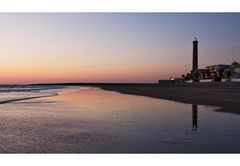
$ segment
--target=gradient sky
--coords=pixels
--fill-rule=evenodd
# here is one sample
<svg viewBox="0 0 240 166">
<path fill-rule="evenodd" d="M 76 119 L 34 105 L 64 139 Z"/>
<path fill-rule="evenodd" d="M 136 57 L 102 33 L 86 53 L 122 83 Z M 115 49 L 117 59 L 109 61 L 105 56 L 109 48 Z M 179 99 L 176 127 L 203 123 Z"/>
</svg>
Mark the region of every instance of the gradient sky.
<svg viewBox="0 0 240 166">
<path fill-rule="evenodd" d="M 0 83 L 33 83 L 56 82 L 155 82 L 159 79 L 169 78 L 171 76 L 179 76 L 185 72 L 185 64 L 187 64 L 188 73 L 191 69 L 192 55 L 192 41 L 195 36 L 199 39 L 199 67 L 203 68 L 208 65 L 215 64 L 229 64 L 233 60 L 240 60 L 240 14 L 190 14 L 168 13 L 134 13 L 136 14 L 126 13 L 60 13 L 0 13 L 1 24 L 0 29 Z M 232 49 L 234 53 L 232 57 Z"/>
</svg>

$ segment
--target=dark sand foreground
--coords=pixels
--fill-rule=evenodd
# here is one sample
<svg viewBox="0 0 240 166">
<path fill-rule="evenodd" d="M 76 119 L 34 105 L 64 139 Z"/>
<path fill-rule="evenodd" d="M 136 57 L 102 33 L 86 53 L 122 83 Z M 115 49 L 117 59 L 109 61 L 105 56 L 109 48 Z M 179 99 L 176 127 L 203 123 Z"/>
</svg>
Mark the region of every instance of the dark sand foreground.
<svg viewBox="0 0 240 166">
<path fill-rule="evenodd" d="M 192 104 L 196 104 L 214 106 L 218 106 L 222 108 L 217 111 L 231 112 L 240 114 L 240 82 L 219 82 L 214 83 L 196 83 L 186 84 L 188 83 L 182 84 L 124 84 L 98 85 L 101 89 L 115 91 L 126 94 L 138 95 L 147 96 L 155 98 L 165 99 L 170 100 Z"/>
</svg>

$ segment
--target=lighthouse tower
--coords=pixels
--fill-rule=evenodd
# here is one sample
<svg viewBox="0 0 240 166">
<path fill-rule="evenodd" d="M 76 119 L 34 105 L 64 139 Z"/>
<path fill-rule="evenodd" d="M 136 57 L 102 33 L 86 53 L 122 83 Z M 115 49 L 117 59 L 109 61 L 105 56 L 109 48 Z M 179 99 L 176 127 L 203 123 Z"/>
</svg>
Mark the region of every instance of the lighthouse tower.
<svg viewBox="0 0 240 166">
<path fill-rule="evenodd" d="M 193 43 L 193 59 L 192 68 L 192 72 L 195 72 L 198 68 L 198 42 L 196 37 L 195 36 Z"/>
</svg>

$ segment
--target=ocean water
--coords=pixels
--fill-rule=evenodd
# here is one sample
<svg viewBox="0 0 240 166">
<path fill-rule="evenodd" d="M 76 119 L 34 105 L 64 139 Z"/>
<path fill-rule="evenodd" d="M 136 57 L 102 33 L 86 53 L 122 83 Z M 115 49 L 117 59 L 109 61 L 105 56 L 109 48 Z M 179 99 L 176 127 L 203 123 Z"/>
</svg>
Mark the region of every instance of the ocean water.
<svg viewBox="0 0 240 166">
<path fill-rule="evenodd" d="M 218 107 L 198 105 L 194 105 L 140 96 L 122 94 L 115 92 L 102 90 L 98 88 L 78 87 L 46 86 L 26 86 L 21 87 L 0 87 L 0 152 L 3 153 L 215 153 L 240 152 L 240 118 L 239 114 L 220 112 Z"/>
</svg>

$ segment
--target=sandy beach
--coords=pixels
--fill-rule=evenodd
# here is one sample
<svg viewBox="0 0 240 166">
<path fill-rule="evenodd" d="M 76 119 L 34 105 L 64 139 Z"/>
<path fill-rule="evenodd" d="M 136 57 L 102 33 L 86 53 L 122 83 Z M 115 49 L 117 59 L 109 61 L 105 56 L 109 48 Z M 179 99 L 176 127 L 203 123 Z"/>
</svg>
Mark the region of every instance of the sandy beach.
<svg viewBox="0 0 240 166">
<path fill-rule="evenodd" d="M 155 98 L 171 100 L 179 102 L 187 103 L 192 104 L 197 104 L 213 106 L 219 106 L 223 108 L 218 111 L 223 111 L 235 113 L 240 113 L 239 109 L 240 99 L 240 82 L 218 82 L 214 83 L 208 83 L 176 84 L 124 84 L 100 85 L 100 87 L 105 90 L 110 90 L 115 91 L 126 94 L 138 95 L 147 96 Z"/>
<path fill-rule="evenodd" d="M 109 90 L 109 91 L 93 87 L 97 85 L 83 86 L 51 86 L 37 86 L 17 88 L 12 89 L 6 88 L 1 94 L 2 105 L 0 104 L 1 113 L 0 118 L 0 153 L 209 153 L 240 152 L 239 134 L 240 129 L 239 124 L 240 116 L 227 112 L 218 112 L 223 110 L 219 107 L 196 104 L 189 104 L 167 100 L 158 99 L 159 96 L 151 96 L 151 93 L 157 95 L 162 90 L 162 96 L 173 99 L 166 95 L 168 93 L 176 97 L 181 96 L 179 91 L 185 89 L 189 93 L 193 93 L 191 89 L 202 89 L 194 87 L 195 85 L 165 85 L 129 85 L 104 85 L 98 86 Z M 237 88 L 237 85 L 230 86 L 226 84 L 219 86 L 219 94 L 225 93 L 231 96 L 227 90 Z M 237 112 L 237 103 L 233 99 L 233 107 Z M 125 90 L 124 94 L 116 92 L 121 90 Z M 205 94 L 209 88 L 205 84 Z M 230 112 L 234 110 L 224 105 Z M 187 100 L 183 97 L 179 99 Z M 142 95 L 149 95 L 149 97 Z"/>
</svg>

